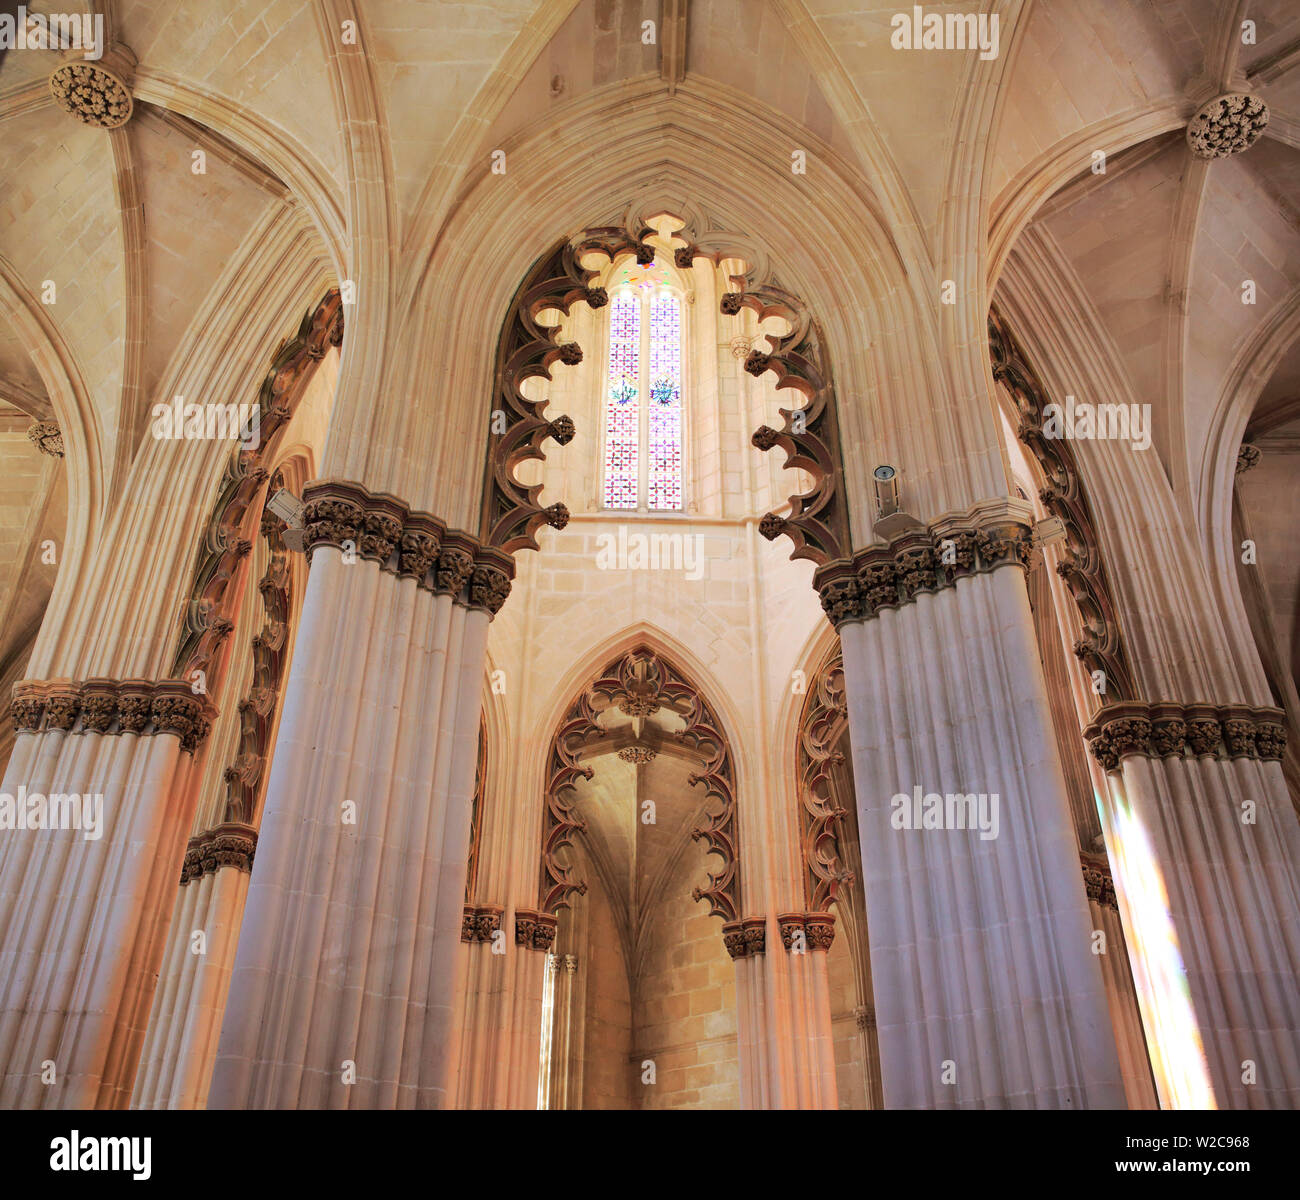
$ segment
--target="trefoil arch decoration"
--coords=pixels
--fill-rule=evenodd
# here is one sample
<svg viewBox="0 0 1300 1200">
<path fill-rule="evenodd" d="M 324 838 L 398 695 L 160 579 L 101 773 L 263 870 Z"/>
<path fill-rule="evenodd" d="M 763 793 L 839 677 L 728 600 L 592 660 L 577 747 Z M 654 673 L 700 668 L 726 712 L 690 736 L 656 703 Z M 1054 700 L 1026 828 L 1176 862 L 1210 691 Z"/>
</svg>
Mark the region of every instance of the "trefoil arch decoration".
<svg viewBox="0 0 1300 1200">
<path fill-rule="evenodd" d="M 544 325 L 539 318 L 548 310 L 567 315 L 579 300 L 599 309 L 610 301 L 599 279 L 604 266 L 630 251 L 642 267 L 653 264 L 661 248 L 646 241 L 653 236 L 670 247 L 675 267 L 688 270 L 699 257 L 715 263 L 736 257 L 750 265 L 745 273 L 730 277 L 737 289 L 721 296 L 721 313 L 732 315 L 751 307 L 761 321 L 776 315 L 789 325 L 786 334 L 765 333 L 767 349 L 750 351 L 744 368 L 755 377 L 775 370 L 778 388 L 797 388 L 805 403 L 782 413 L 783 429 L 759 428 L 752 443 L 764 451 L 779 445 L 787 452 L 786 468 L 805 470 L 815 480 L 810 491 L 790 497 L 790 515 L 765 514 L 759 530 L 769 541 L 785 533 L 794 542 L 794 556 L 820 564 L 850 554 L 848 514 L 842 487 L 843 471 L 832 381 L 821 332 L 806 306 L 772 277 L 765 252 L 746 237 L 713 227 L 705 214 L 670 203 L 661 208 L 649 202 L 629 209 L 621 224 L 593 227 L 556 244 L 535 264 L 516 293 L 498 345 L 493 408 L 505 414 L 505 431 L 492 433 L 481 507 L 480 536 L 486 544 L 511 553 L 520 548 L 538 548 L 534 533 L 544 525 L 564 529 L 570 514 L 561 501 L 544 508 L 537 502 L 542 484 L 525 485 L 514 476 L 521 462 L 545 459 L 541 446 L 548 437 L 565 446 L 575 434 L 569 416 L 544 417 L 547 399 L 528 400 L 521 388 L 531 378 L 549 379 L 554 363 L 575 365 L 584 359 L 582 346 L 558 342 L 559 325 Z M 678 211 L 672 234 L 664 235 L 651 222 L 659 215 Z"/>
<path fill-rule="evenodd" d="M 578 779 L 591 779 L 595 772 L 582 761 L 610 734 L 600 722 L 600 714 L 612 705 L 633 718 L 650 716 L 661 709 L 670 709 L 684 722 L 684 727 L 666 736 L 699 760 L 701 768 L 687 777 L 691 785 L 704 785 L 704 800 L 718 803 L 692 831 L 692 839 L 706 842 L 708 851 L 721 857 L 721 867 L 709 871 L 705 886 L 692 889 L 693 899 L 710 903 L 710 915 L 720 916 L 727 925 L 738 921 L 741 907 L 734 769 L 729 743 L 715 711 L 698 689 L 653 649 L 642 646 L 621 656 L 584 689 L 559 725 L 548 752 L 539 907 L 543 914 L 556 914 L 574 894 L 585 895 L 588 886 L 559 861 L 559 852 L 587 827 L 577 811 L 573 792 Z"/>
</svg>

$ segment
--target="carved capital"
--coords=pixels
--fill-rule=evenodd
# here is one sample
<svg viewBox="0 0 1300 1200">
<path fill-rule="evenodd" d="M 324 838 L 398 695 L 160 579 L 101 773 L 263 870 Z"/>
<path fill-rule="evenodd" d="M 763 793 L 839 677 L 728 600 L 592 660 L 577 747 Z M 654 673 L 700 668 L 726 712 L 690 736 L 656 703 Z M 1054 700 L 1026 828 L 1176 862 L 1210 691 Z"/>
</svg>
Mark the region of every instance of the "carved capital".
<svg viewBox="0 0 1300 1200">
<path fill-rule="evenodd" d="M 881 609 L 895 606 L 900 603 L 897 571 L 891 551 L 884 549 L 873 549 L 855 557 L 856 572 L 863 604 L 864 615 L 868 617 L 874 616 Z"/>
<path fill-rule="evenodd" d="M 438 559 L 444 530 L 440 521 L 417 513 L 408 520 L 400 536 L 397 575 L 401 578 L 413 578 L 423 587 L 427 575 Z"/>
<path fill-rule="evenodd" d="M 469 540 L 448 535 L 448 539 L 440 549 L 435 576 L 434 593 L 450 595 L 455 599 L 459 598 L 473 572 L 474 566 L 473 546 L 465 543 Z"/>
<path fill-rule="evenodd" d="M 1084 733 L 1098 762 L 1107 770 L 1115 769 L 1126 755 L 1136 754 L 1154 758 L 1183 757 L 1188 751 L 1195 756 L 1245 758 L 1269 761 L 1280 759 L 1285 747 L 1286 731 L 1282 710 L 1238 705 L 1217 706 L 1201 703 L 1127 701 L 1105 706 Z"/>
<path fill-rule="evenodd" d="M 533 933 L 532 949 L 543 952 L 549 952 L 552 946 L 557 932 L 558 922 L 557 918 L 548 914 L 539 913 L 536 918 L 536 922 Z"/>
<path fill-rule="evenodd" d="M 497 559 L 482 557 L 474 566 L 471 578 L 469 600 L 471 608 L 481 608 L 493 616 L 498 612 L 510 594 L 513 571 L 513 559 L 498 552 Z M 490 551 L 485 550 L 481 553 L 486 556 Z"/>
<path fill-rule="evenodd" d="M 834 939 L 835 929 L 835 918 L 833 914 L 823 912 L 804 914 L 806 935 L 809 948 L 813 950 L 828 951 Z"/>
<path fill-rule="evenodd" d="M 17 733 L 52 731 L 74 734 L 89 732 L 104 735 L 117 734 L 176 733 L 181 739 L 182 749 L 192 753 L 209 731 L 211 712 L 205 700 L 194 696 L 188 683 L 180 680 L 116 680 L 98 677 L 82 682 L 67 680 L 40 681 L 28 680 L 15 685 L 10 710 Z"/>
<path fill-rule="evenodd" d="M 468 942 L 492 942 L 496 934 L 500 930 L 504 909 L 497 905 L 466 905 L 463 910 L 461 940 Z"/>
<path fill-rule="evenodd" d="M 342 550 L 347 546 L 356 550 L 365 518 L 364 489 L 351 485 L 332 483 L 327 487 L 323 485 L 315 490 L 310 484 L 304 500 L 304 547 L 309 563 L 315 548 L 327 545 Z"/>
<path fill-rule="evenodd" d="M 805 930 L 805 914 L 799 913 L 778 914 L 777 921 L 783 946 L 788 951 L 792 951 L 799 943 L 806 950 L 807 940 Z"/>
<path fill-rule="evenodd" d="M 1086 892 L 1090 900 L 1102 906 L 1118 911 L 1118 905 L 1113 880 L 1106 860 L 1081 855 L 1080 861 Z"/>
<path fill-rule="evenodd" d="M 214 874 L 227 866 L 248 874 L 252 870 L 257 841 L 257 831 L 245 823 L 227 822 L 211 828 L 190 840 L 184 858 L 180 882 L 183 886 L 207 874 Z"/>
<path fill-rule="evenodd" d="M 766 931 L 767 925 L 766 918 L 762 916 L 753 916 L 744 919 L 741 923 L 745 949 L 745 956 L 749 957 L 765 954 L 766 946 Z"/>
<path fill-rule="evenodd" d="M 852 560 L 839 560 L 820 567 L 814 575 L 814 586 L 818 591 L 823 609 L 834 627 L 838 628 L 844 622 L 862 619 L 867 613 Z"/>
</svg>

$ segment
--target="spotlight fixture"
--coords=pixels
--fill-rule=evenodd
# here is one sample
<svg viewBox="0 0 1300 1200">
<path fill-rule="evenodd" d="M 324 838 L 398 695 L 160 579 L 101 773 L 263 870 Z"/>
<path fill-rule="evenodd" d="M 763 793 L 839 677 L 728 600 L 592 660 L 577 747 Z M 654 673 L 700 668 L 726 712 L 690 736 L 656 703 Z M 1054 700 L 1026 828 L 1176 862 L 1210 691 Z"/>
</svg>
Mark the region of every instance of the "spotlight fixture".
<svg viewBox="0 0 1300 1200">
<path fill-rule="evenodd" d="M 897 473 L 894 467 L 885 464 L 876 467 L 873 473 L 877 502 L 877 517 L 887 517 L 899 511 Z"/>
<path fill-rule="evenodd" d="M 303 502 L 286 488 L 280 488 L 270 499 L 267 504 L 269 511 L 286 524 L 286 529 L 282 531 L 281 538 L 286 547 L 292 551 L 301 552 L 304 548 Z"/>
</svg>

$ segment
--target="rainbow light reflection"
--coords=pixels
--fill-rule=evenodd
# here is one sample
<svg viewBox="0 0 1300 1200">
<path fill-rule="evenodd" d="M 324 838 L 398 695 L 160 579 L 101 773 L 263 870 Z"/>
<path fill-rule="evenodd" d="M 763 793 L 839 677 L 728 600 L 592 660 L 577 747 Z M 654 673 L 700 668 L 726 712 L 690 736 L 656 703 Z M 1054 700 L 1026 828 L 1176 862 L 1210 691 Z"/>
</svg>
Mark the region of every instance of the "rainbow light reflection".
<svg viewBox="0 0 1300 1200">
<path fill-rule="evenodd" d="M 1169 909 L 1167 890 L 1148 833 L 1112 779 L 1112 818 L 1109 842 L 1111 863 L 1121 903 L 1126 906 L 1128 947 L 1152 1068 L 1162 1108 L 1217 1109 L 1185 969 Z"/>
</svg>

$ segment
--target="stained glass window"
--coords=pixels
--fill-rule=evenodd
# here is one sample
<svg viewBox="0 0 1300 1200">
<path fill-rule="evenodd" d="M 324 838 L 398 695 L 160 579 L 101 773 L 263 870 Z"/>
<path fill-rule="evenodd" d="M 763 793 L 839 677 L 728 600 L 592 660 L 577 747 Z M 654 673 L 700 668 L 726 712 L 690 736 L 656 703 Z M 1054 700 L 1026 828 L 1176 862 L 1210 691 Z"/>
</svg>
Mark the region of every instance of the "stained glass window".
<svg viewBox="0 0 1300 1200">
<path fill-rule="evenodd" d="M 610 335 L 605 447 L 604 505 L 608 508 L 635 509 L 641 504 L 654 511 L 682 509 L 682 312 L 680 296 L 667 288 L 668 271 L 655 265 L 643 267 L 628 262 L 619 275 L 610 305 Z"/>
<path fill-rule="evenodd" d="M 636 508 L 638 503 L 640 411 L 639 403 L 641 344 L 641 307 L 637 295 L 630 291 L 621 291 L 615 294 L 610 307 L 609 385 L 606 422 L 604 504 L 611 508 Z"/>
<path fill-rule="evenodd" d="M 678 510 L 682 507 L 681 325 L 680 300 L 671 292 L 659 292 L 650 304 L 649 405 L 648 508 L 656 510 Z"/>
</svg>

